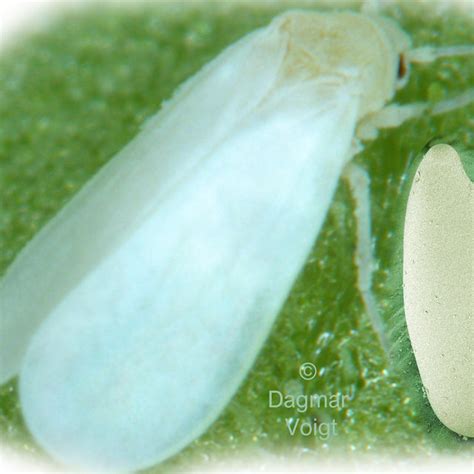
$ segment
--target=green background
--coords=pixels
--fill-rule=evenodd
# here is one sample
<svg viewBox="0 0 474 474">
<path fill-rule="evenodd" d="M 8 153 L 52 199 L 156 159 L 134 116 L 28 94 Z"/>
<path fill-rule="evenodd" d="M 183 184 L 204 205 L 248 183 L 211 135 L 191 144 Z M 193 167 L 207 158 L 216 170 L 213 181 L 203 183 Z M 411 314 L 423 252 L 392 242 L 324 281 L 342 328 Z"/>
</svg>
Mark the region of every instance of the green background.
<svg viewBox="0 0 474 474">
<path fill-rule="evenodd" d="M 391 453 L 399 457 L 421 454 L 426 457 L 443 451 L 469 457 L 473 444 L 444 428 L 435 418 L 424 395 L 406 333 L 401 295 L 400 236 L 410 171 L 427 143 L 434 139 L 452 141 L 467 149 L 474 149 L 473 106 L 434 118 L 427 115 L 395 130 L 385 131 L 355 159 L 370 173 L 374 245 L 378 265 L 373 284 L 393 347 L 390 359 L 386 357 L 369 322 L 356 287 L 356 272 L 353 260 L 355 243 L 353 203 L 347 184 L 341 182 L 319 238 L 254 367 L 231 403 L 203 437 L 153 471 L 184 467 L 188 462 L 211 462 L 222 455 L 248 451 L 261 456 L 269 452 L 310 460 L 343 455 L 346 460 L 359 453 Z M 85 9 L 57 18 L 44 31 L 23 37 L 0 54 L 0 276 L 18 252 L 57 210 L 109 159 L 135 135 L 143 121 L 158 110 L 162 101 L 182 82 L 243 34 L 267 23 L 275 14 L 287 8 L 281 4 L 219 4 L 210 6 L 194 4 L 167 6 L 152 4 L 142 7 Z M 413 68 L 408 86 L 395 97 L 397 102 L 436 101 L 465 91 L 474 81 L 474 61 L 452 58 Z M 432 9 L 419 9 L 410 2 L 388 8 L 386 13 L 397 20 L 418 45 L 444 45 L 474 43 L 471 21 L 453 13 L 436 16 Z M 22 421 L 15 381 L 0 387 L 0 434 L 21 449 L 44 454 L 29 435 Z M 268 390 L 292 394 L 352 392 L 355 398 L 343 409 L 313 409 L 302 415 L 290 408 L 268 409 Z M 337 422 L 337 435 L 325 440 L 288 434 L 285 417 Z M 315 380 L 304 382 L 297 373 L 302 362 L 313 362 L 321 372 Z M 321 5 L 307 1 L 306 6 Z"/>
</svg>

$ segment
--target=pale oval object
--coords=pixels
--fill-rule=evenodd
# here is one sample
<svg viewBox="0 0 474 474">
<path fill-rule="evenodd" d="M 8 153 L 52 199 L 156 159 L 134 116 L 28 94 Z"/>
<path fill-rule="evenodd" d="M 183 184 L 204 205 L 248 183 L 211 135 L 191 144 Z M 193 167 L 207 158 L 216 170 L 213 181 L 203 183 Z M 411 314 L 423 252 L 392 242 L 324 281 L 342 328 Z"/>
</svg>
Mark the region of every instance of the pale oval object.
<svg viewBox="0 0 474 474">
<path fill-rule="evenodd" d="M 474 368 L 473 349 L 474 331 L 473 308 L 473 271 L 474 221 L 473 184 L 465 172 L 460 157 L 450 145 L 440 144 L 432 147 L 423 159 L 416 172 L 409 197 L 405 222 L 403 252 L 403 279 L 405 312 L 409 335 L 422 381 L 432 408 L 442 423 L 453 431 L 468 437 L 474 437 Z"/>
<path fill-rule="evenodd" d="M 321 228 L 343 168 L 353 156 L 355 128 L 361 120 L 380 110 L 394 95 L 398 81 L 399 53 L 409 48 L 408 36 L 389 20 L 352 13 L 289 12 L 231 46 L 189 80 L 129 145 L 108 163 L 24 249 L 8 271 L 0 287 L 1 378 L 5 380 L 19 372 L 21 405 L 26 423 L 37 441 L 55 458 L 67 464 L 115 471 L 145 468 L 176 453 L 208 428 L 232 397 L 252 365 Z"/>
</svg>

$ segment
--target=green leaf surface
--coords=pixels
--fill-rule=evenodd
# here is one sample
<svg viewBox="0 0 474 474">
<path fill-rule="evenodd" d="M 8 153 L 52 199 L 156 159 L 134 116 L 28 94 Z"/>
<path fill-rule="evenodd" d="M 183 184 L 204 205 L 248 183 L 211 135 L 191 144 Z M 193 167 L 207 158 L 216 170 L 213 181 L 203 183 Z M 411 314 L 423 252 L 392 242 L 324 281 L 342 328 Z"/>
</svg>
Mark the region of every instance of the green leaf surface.
<svg viewBox="0 0 474 474">
<path fill-rule="evenodd" d="M 370 324 L 356 286 L 354 204 L 347 185 L 341 181 L 321 234 L 253 369 L 230 404 L 208 431 L 174 458 L 150 471 L 159 472 L 182 467 L 195 460 L 208 462 L 239 451 L 272 452 L 309 459 L 363 453 L 391 453 L 401 456 L 415 455 L 430 456 L 443 451 L 469 457 L 473 444 L 444 428 L 434 416 L 423 393 L 405 327 L 401 288 L 401 235 L 410 165 L 431 139 L 452 137 L 465 148 L 474 150 L 473 106 L 441 116 L 423 116 L 394 130 L 384 131 L 355 160 L 370 173 L 374 245 L 378 263 L 373 284 L 393 345 L 391 360 L 386 357 Z M 179 84 L 242 35 L 264 24 L 285 7 L 272 2 L 265 5 L 160 6 L 154 3 L 144 7 L 85 10 L 59 18 L 45 30 L 22 38 L 0 55 L 0 276 L 31 237 L 64 205 L 90 177 L 137 133 L 144 119 L 154 114 Z M 474 81 L 473 59 L 450 58 L 413 68 L 408 86 L 396 96 L 397 103 L 438 100 L 464 92 Z M 447 45 L 473 43 L 472 22 L 455 13 L 439 15 L 406 2 L 386 10 L 412 36 L 414 45 Z M 6 441 L 43 455 L 23 424 L 15 380 L 0 388 L 0 434 Z M 344 408 L 313 408 L 302 414 L 295 408 L 268 408 L 268 394 L 271 389 L 290 394 L 320 394 L 351 393 L 354 397 Z M 338 423 L 336 434 L 325 439 L 319 436 L 290 436 L 284 419 Z M 312 361 L 319 369 L 319 376 L 307 382 L 298 377 L 299 365 Z M 317 2 L 305 2 L 306 7 L 318 7 Z"/>
</svg>

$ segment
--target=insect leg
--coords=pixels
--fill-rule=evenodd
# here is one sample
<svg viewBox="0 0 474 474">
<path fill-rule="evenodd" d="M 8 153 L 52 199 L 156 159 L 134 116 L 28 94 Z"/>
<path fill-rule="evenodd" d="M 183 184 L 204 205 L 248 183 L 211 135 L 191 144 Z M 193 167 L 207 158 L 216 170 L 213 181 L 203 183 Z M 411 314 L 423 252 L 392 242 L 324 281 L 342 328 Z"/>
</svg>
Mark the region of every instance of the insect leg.
<svg viewBox="0 0 474 474">
<path fill-rule="evenodd" d="M 474 102 L 474 88 L 472 88 L 459 95 L 452 98 L 441 101 L 437 103 L 430 107 L 430 111 L 431 115 L 438 115 L 452 111 L 466 106 Z"/>
<path fill-rule="evenodd" d="M 396 128 L 408 120 L 421 116 L 429 107 L 427 103 L 421 102 L 414 103 L 401 105 L 399 104 L 390 104 L 377 112 L 368 116 L 360 121 L 357 127 L 356 134 L 359 139 L 366 140 L 372 140 L 378 137 L 378 129 L 385 128 Z"/>
<path fill-rule="evenodd" d="M 422 116 L 424 114 L 435 116 L 450 112 L 457 109 L 462 108 L 474 102 L 474 87 L 460 94 L 451 98 L 432 104 L 425 102 L 418 102 L 402 105 L 394 103 L 388 105 L 379 111 L 366 117 L 360 121 L 357 127 L 356 135 L 359 139 L 366 140 L 371 140 L 376 138 L 378 134 L 378 130 L 384 128 L 396 128 L 408 120 Z"/>
<path fill-rule="evenodd" d="M 440 58 L 461 56 L 474 55 L 474 45 L 455 45 L 457 46 L 439 47 L 434 47 L 428 46 L 416 48 L 406 52 L 406 58 L 409 63 L 430 63 L 435 61 Z"/>
<path fill-rule="evenodd" d="M 344 169 L 343 177 L 346 179 L 350 187 L 355 203 L 356 231 L 356 248 L 355 261 L 358 272 L 358 280 L 357 285 L 373 327 L 378 335 L 380 342 L 386 353 L 389 353 L 389 346 L 385 331 L 384 325 L 379 311 L 376 299 L 372 291 L 372 276 L 375 265 L 372 242 L 371 225 L 370 200 L 370 178 L 364 169 L 351 162 Z"/>
</svg>

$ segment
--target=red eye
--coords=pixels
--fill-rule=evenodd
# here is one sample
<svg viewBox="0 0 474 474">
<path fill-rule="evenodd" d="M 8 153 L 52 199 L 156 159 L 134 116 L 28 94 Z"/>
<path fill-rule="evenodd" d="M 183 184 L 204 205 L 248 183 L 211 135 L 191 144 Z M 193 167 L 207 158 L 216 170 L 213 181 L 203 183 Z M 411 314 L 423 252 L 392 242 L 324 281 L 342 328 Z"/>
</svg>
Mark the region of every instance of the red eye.
<svg viewBox="0 0 474 474">
<path fill-rule="evenodd" d="M 398 73 L 398 77 L 399 79 L 403 79 L 405 76 L 407 72 L 407 66 L 404 55 L 402 54 L 399 55 Z"/>
</svg>

